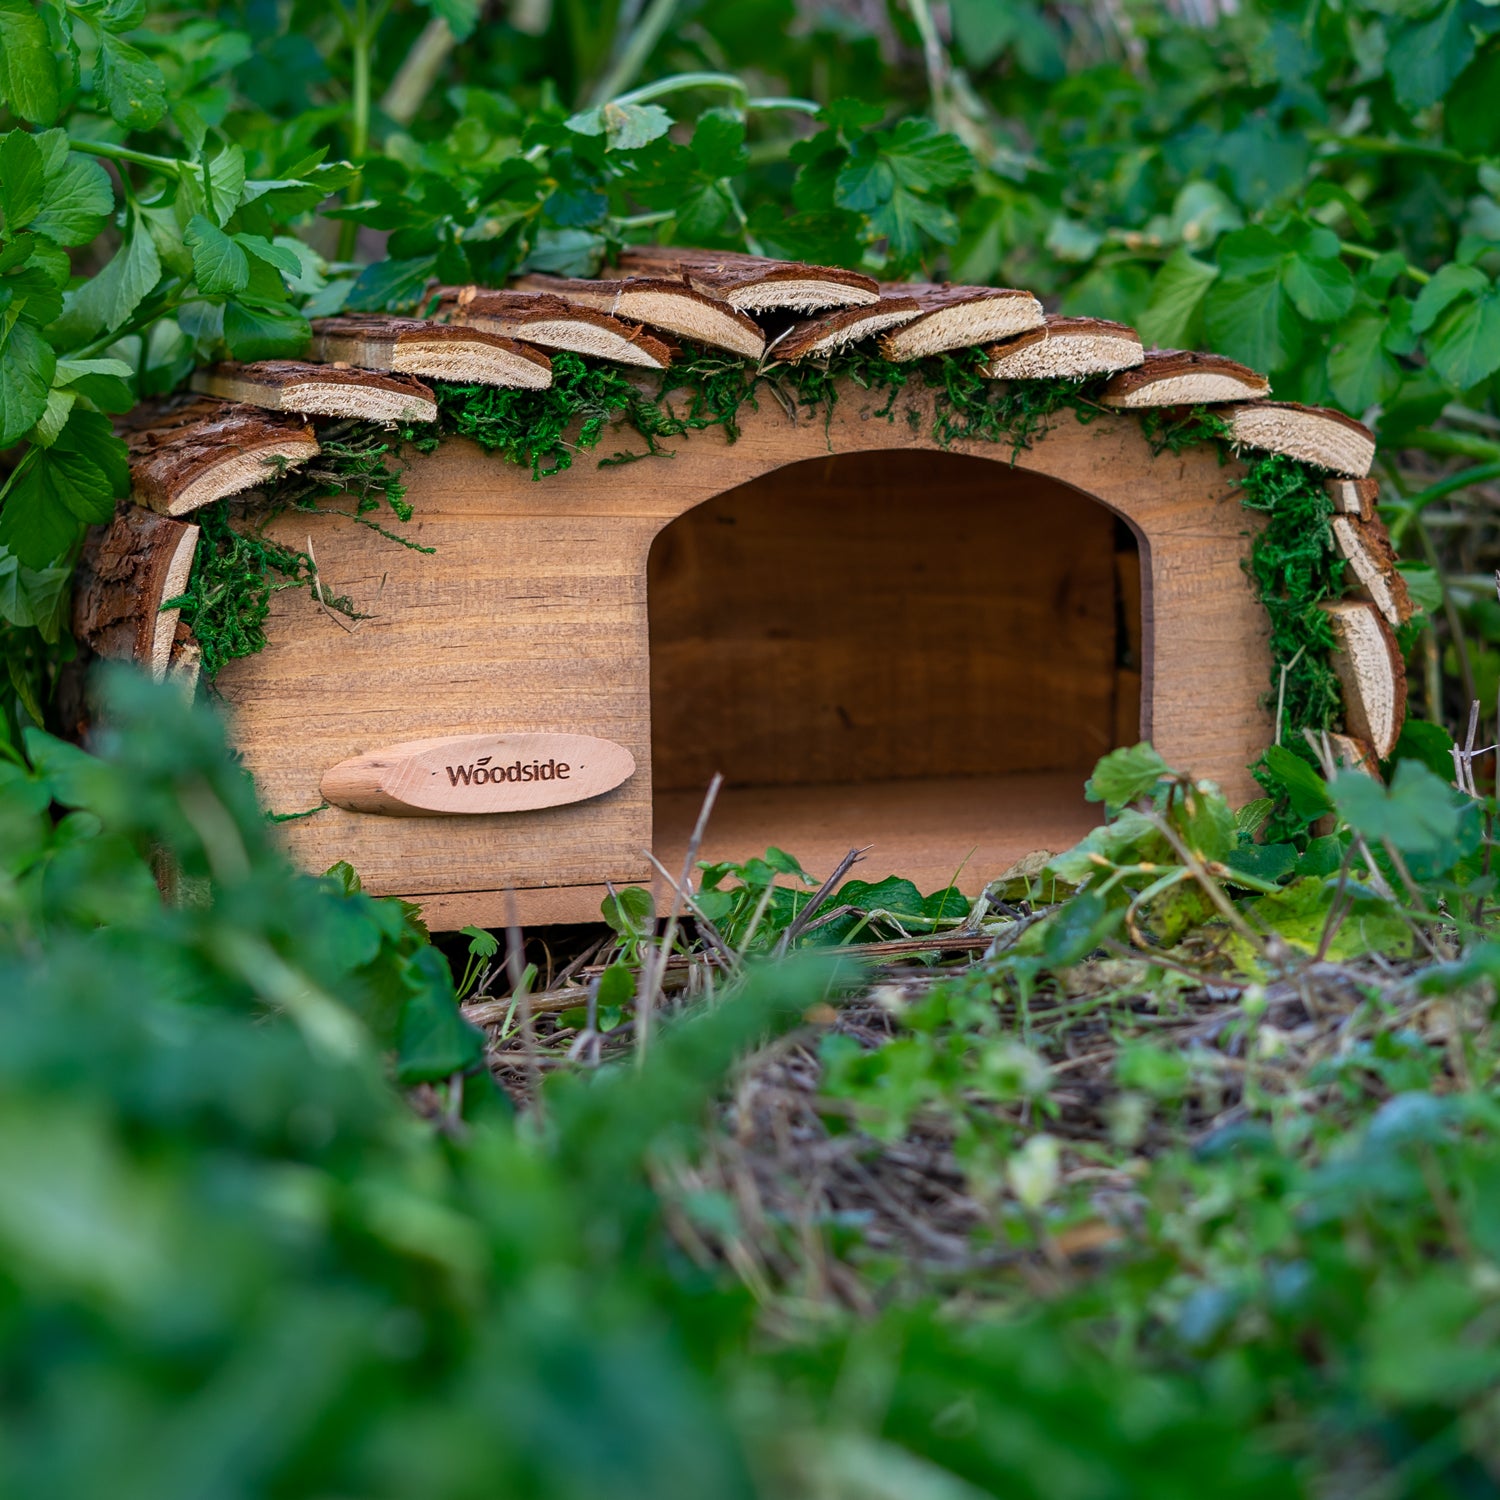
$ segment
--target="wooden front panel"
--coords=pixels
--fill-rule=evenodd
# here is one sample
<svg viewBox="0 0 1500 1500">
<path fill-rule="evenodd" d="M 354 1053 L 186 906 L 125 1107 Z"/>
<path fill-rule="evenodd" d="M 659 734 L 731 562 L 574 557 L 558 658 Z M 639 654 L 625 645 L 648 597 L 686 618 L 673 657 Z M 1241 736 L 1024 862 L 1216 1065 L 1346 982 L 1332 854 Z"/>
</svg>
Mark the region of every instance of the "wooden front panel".
<svg viewBox="0 0 1500 1500">
<path fill-rule="evenodd" d="M 1140 664 L 1147 717 L 1141 728 L 1173 764 L 1220 779 L 1237 799 L 1255 794 L 1247 768 L 1269 739 L 1265 618 L 1241 569 L 1252 523 L 1234 497 L 1235 469 L 1207 451 L 1153 457 L 1133 419 L 1102 416 L 1085 427 L 1068 416 L 1015 462 L 1004 445 L 974 444 L 962 449 L 990 479 L 926 481 L 949 464 L 929 441 L 931 409 L 889 423 L 874 413 L 881 399 L 850 388 L 829 422 L 790 419 L 772 399 L 744 415 L 743 437 L 732 447 L 714 432 L 677 439 L 675 455 L 600 470 L 586 454 L 566 473 L 541 481 L 460 441 L 411 460 L 409 497 L 417 514 L 403 533 L 437 553 L 413 553 L 341 517 L 286 514 L 270 533 L 300 547 L 311 534 L 325 584 L 374 616 L 349 633 L 298 590 L 276 596 L 265 652 L 230 666 L 219 683 L 233 714 L 235 737 L 270 809 L 287 813 L 317 806 L 321 774 L 340 761 L 399 742 L 448 735 L 536 732 L 592 734 L 624 745 L 639 767 L 625 784 L 593 801 L 529 812 L 456 818 L 388 818 L 334 808 L 282 827 L 289 853 L 311 870 L 348 858 L 374 893 L 430 897 L 437 922 L 505 921 L 508 889 L 565 888 L 521 902 L 523 921 L 595 916 L 602 883 L 649 879 L 652 834 L 651 713 L 646 567 L 653 539 L 669 522 L 727 490 L 807 460 L 815 474 L 830 454 L 871 454 L 866 472 L 891 495 L 878 518 L 895 568 L 908 567 L 912 538 L 929 535 L 934 505 L 956 526 L 965 483 L 979 507 L 1032 508 L 1002 534 L 965 530 L 978 544 L 933 552 L 940 572 L 907 585 L 909 630 L 942 602 L 942 566 L 978 614 L 1002 608 L 978 586 L 990 565 L 1021 595 L 1004 608 L 1033 612 L 1015 654 L 1051 654 L 1059 631 L 1089 662 L 1058 713 L 1080 736 L 1060 764 L 1082 770 L 1113 736 L 1100 720 L 1108 627 L 1088 580 L 1113 600 L 1104 536 L 1089 503 L 1058 488 L 1026 490 L 1025 471 L 1051 476 L 1114 507 L 1141 538 Z M 986 737 L 1011 733 L 960 663 L 1000 673 L 991 642 L 955 642 L 954 661 L 940 663 L 941 692 L 903 668 L 880 678 L 861 656 L 858 709 L 871 712 L 882 690 L 920 698 L 904 716 L 924 757 L 967 755 L 965 715 L 948 698 L 986 715 Z M 903 536 L 890 475 L 900 463 L 920 481 L 902 486 L 910 516 Z M 1078 574 L 1060 568 L 1054 533 L 1079 549 Z M 875 522 L 835 486 L 830 504 L 847 507 L 851 525 Z M 665 752 L 669 774 L 687 781 L 704 768 L 681 763 Z M 866 570 L 877 562 L 873 543 L 850 538 Z M 824 766 L 838 738 L 822 708 Z M 1043 556 L 1048 589 L 1068 580 L 1061 596 L 1034 585 Z M 871 649 L 906 650 L 886 629 Z M 782 692 L 782 711 L 812 714 Z M 1036 724 L 1010 743 L 1036 745 Z M 601 451 L 638 445 L 606 438 Z"/>
<path fill-rule="evenodd" d="M 1116 580 L 1115 519 L 1104 507 L 1044 477 L 959 455 L 898 451 L 834 456 L 794 464 L 709 500 L 665 527 L 652 548 L 649 567 L 654 777 L 657 790 L 702 789 L 717 770 L 733 785 L 780 785 L 1089 768 L 1115 743 L 1120 614 Z"/>
</svg>

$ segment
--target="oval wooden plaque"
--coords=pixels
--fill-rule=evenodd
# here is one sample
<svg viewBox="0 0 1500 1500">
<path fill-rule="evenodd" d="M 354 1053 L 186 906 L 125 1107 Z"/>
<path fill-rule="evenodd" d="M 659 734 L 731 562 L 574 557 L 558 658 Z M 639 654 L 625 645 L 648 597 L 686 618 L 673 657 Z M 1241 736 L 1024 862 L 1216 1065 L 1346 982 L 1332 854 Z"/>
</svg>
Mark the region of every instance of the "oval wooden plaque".
<svg viewBox="0 0 1500 1500">
<path fill-rule="evenodd" d="M 632 753 L 615 742 L 590 736 L 558 733 L 512 733 L 445 737 L 404 742 L 345 760 L 324 773 L 320 792 L 328 803 L 354 811 L 396 816 L 492 814 L 557 806 L 593 798 L 622 784 L 636 771 Z"/>
</svg>

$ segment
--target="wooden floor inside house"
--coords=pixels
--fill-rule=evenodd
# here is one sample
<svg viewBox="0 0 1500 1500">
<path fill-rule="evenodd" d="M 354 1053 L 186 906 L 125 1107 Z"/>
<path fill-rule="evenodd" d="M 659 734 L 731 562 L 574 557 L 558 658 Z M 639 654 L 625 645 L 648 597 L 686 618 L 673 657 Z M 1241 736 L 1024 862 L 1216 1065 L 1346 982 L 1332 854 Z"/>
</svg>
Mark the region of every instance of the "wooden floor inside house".
<svg viewBox="0 0 1500 1500">
<path fill-rule="evenodd" d="M 873 845 L 847 878 L 876 882 L 892 874 L 912 880 L 925 895 L 954 883 L 971 896 L 1018 860 L 1040 848 L 1056 853 L 1073 845 L 1101 821 L 1102 807 L 1083 800 L 1083 778 L 1079 773 L 1054 771 L 842 784 L 725 788 L 719 796 L 698 858 L 742 861 L 774 844 L 795 857 L 820 882 L 851 849 Z M 655 854 L 676 879 L 704 798 L 701 793 L 669 792 L 655 798 Z"/>
</svg>

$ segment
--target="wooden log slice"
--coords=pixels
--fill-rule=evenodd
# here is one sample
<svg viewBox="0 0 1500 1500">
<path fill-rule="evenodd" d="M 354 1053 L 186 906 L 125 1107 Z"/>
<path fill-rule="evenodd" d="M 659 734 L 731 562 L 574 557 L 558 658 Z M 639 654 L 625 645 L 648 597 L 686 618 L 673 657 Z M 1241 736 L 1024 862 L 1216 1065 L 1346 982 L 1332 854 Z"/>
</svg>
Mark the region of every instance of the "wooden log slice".
<svg viewBox="0 0 1500 1500">
<path fill-rule="evenodd" d="M 887 295 L 916 297 L 922 313 L 882 338 L 881 351 L 892 361 L 908 361 L 956 349 L 985 345 L 1043 325 L 1044 315 L 1040 302 L 1030 292 L 1012 289 L 973 286 L 890 283 L 881 289 Z"/>
<path fill-rule="evenodd" d="M 179 620 L 175 630 L 164 679 L 178 688 L 189 701 L 194 697 L 201 672 L 202 649 L 186 624 Z"/>
<path fill-rule="evenodd" d="M 180 610 L 162 610 L 162 603 L 186 591 L 200 529 L 127 502 L 120 507 L 112 524 L 89 528 L 76 576 L 72 619 L 74 634 L 101 657 L 139 662 L 158 680 L 163 680 L 171 663 Z"/>
<path fill-rule="evenodd" d="M 313 458 L 321 451 L 312 427 L 297 418 L 269 413 L 258 407 L 199 396 L 144 406 L 132 413 L 122 432 L 129 448 L 132 494 L 137 503 L 168 516 L 181 516 L 213 501 L 247 490 Z"/>
<path fill-rule="evenodd" d="M 586 280 L 529 274 L 512 283 L 515 290 L 553 295 L 571 304 L 644 325 L 701 345 L 724 350 L 758 363 L 765 351 L 765 335 L 757 323 L 721 298 L 706 294 L 679 280 L 659 277 L 632 277 L 614 280 Z"/>
<path fill-rule="evenodd" d="M 1406 704 L 1406 679 L 1404 665 L 1393 633 L 1373 604 L 1357 601 L 1343 601 L 1322 606 L 1330 617 L 1338 645 L 1332 660 L 1344 690 L 1346 730 L 1356 738 L 1368 742 L 1382 761 L 1390 756 L 1404 724 Z"/>
<path fill-rule="evenodd" d="M 1396 556 L 1385 528 L 1378 520 L 1362 522 L 1345 515 L 1335 515 L 1331 520 L 1331 528 L 1338 550 L 1348 563 L 1359 585 L 1390 626 L 1399 626 L 1411 618 L 1414 609 L 1406 583 L 1397 566 Z"/>
<path fill-rule="evenodd" d="M 466 384 L 481 384 L 520 389 L 546 389 L 552 382 L 551 360 L 542 352 L 526 344 L 475 328 L 426 321 L 361 315 L 315 320 L 310 358 L 324 364 L 342 364 L 370 370 L 399 373 Z"/>
<path fill-rule="evenodd" d="M 1366 477 L 1375 455 L 1375 440 L 1371 431 L 1356 420 L 1332 409 L 1289 403 L 1259 402 L 1231 408 L 1225 415 L 1233 442 L 1245 447 L 1288 456 L 1334 473 L 1359 478 Z"/>
<path fill-rule="evenodd" d="M 620 269 L 630 275 L 675 278 L 710 296 L 722 298 L 738 311 L 750 313 L 780 310 L 809 313 L 828 308 L 873 304 L 881 294 L 873 277 L 843 268 L 805 264 L 725 251 L 708 251 L 672 246 L 639 246 L 627 248 L 620 257 Z"/>
<path fill-rule="evenodd" d="M 403 421 L 432 422 L 437 418 L 436 398 L 430 388 L 410 376 L 296 361 L 265 361 L 247 364 L 226 362 L 198 371 L 193 378 L 193 389 L 232 401 L 242 401 L 274 410 L 393 424 Z"/>
<path fill-rule="evenodd" d="M 1382 780 L 1379 761 L 1373 746 L 1367 742 L 1349 734 L 1330 732 L 1326 736 L 1336 769 L 1356 770 L 1378 781 Z"/>
<path fill-rule="evenodd" d="M 1140 364 L 1115 376 L 1100 397 L 1104 405 L 1125 409 L 1136 409 L 1232 402 L 1265 397 L 1271 390 L 1267 378 L 1239 363 L 1217 355 L 1173 350 L 1154 350 L 1147 353 Z"/>
<path fill-rule="evenodd" d="M 881 297 L 879 301 L 871 304 L 838 310 L 795 323 L 767 346 L 772 359 L 789 363 L 816 356 L 832 354 L 858 341 L 909 321 L 921 314 L 920 302 L 910 297 Z"/>
<path fill-rule="evenodd" d="M 1333 502 L 1336 511 L 1364 521 L 1375 519 L 1379 496 L 1378 482 L 1370 478 L 1332 478 L 1326 481 L 1325 487 Z"/>
<path fill-rule="evenodd" d="M 985 350 L 989 360 L 985 373 L 996 379 L 1073 379 L 1132 368 L 1142 364 L 1144 352 L 1139 334 L 1126 325 L 1101 319 L 1048 316 L 1042 328 L 1030 330 Z"/>
<path fill-rule="evenodd" d="M 486 289 L 470 287 L 441 289 L 437 317 L 449 316 L 455 323 L 550 348 L 565 350 L 621 364 L 663 370 L 672 363 L 674 347 L 646 333 L 642 327 L 583 306 L 572 304 L 558 297 L 536 293 Z"/>
</svg>

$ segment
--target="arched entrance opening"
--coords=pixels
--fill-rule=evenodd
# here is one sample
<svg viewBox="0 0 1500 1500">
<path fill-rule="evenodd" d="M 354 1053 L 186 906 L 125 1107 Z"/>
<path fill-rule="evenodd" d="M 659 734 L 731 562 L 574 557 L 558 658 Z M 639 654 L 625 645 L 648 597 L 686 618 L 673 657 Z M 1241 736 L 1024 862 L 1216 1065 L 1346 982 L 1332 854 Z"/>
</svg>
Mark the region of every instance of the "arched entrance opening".
<svg viewBox="0 0 1500 1500">
<path fill-rule="evenodd" d="M 857 873 L 871 881 L 895 872 L 933 890 L 955 878 L 972 892 L 1027 852 L 1067 847 L 1096 823 L 1100 809 L 1083 801 L 1083 781 L 1101 754 L 1141 737 L 1142 681 L 1151 647 L 1142 627 L 1141 551 L 1132 528 L 1100 503 L 1059 481 L 984 458 L 908 449 L 833 455 L 787 465 L 699 504 L 664 527 L 651 547 L 649 577 L 654 844 L 674 874 L 712 774 L 727 778 L 700 857 L 744 859 L 776 843 L 822 876 L 852 847 L 875 845 Z"/>
</svg>

